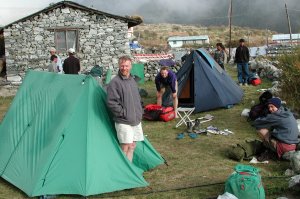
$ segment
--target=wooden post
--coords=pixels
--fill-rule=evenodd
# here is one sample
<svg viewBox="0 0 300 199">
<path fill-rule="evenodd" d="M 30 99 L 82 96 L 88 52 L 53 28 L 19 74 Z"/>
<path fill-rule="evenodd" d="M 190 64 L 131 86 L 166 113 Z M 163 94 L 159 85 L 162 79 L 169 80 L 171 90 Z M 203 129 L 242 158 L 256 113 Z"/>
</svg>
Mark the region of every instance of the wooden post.
<svg viewBox="0 0 300 199">
<path fill-rule="evenodd" d="M 269 46 L 268 37 L 268 29 L 266 29 L 266 42 L 267 48 Z"/>
<path fill-rule="evenodd" d="M 232 0 L 230 0 L 229 15 L 229 59 L 227 60 L 231 59 L 231 27 L 232 13 Z"/>
<path fill-rule="evenodd" d="M 292 34 L 291 29 L 290 20 L 287 9 L 287 5 L 285 1 L 285 6 L 286 14 L 288 22 L 288 25 L 290 37 L 290 42 L 292 46 L 293 43 L 292 38 Z"/>
</svg>

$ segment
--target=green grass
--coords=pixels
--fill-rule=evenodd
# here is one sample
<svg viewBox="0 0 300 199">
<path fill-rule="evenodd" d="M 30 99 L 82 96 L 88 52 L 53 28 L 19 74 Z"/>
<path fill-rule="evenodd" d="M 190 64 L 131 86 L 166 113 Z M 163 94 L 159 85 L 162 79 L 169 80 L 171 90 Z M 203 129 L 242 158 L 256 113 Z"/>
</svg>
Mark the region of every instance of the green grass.
<svg viewBox="0 0 300 199">
<path fill-rule="evenodd" d="M 226 152 L 229 146 L 243 141 L 248 138 L 252 139 L 257 138 L 255 130 L 246 120 L 245 118 L 240 116 L 241 112 L 244 108 L 250 108 L 252 100 L 258 101 L 259 93 L 256 89 L 266 88 L 270 87 L 272 83 L 267 80 L 263 80 L 263 84 L 256 87 L 251 86 L 247 87 L 243 87 L 245 95 L 241 102 L 230 109 L 219 109 L 191 115 L 193 119 L 203 116 L 208 113 L 214 116 L 214 120 L 202 124 L 202 128 L 212 125 L 222 129 L 228 129 L 236 133 L 230 136 L 218 135 L 214 135 L 208 136 L 202 135 L 195 139 L 191 139 L 187 135 L 184 139 L 176 140 L 177 134 L 186 130 L 184 126 L 174 128 L 178 120 L 174 120 L 169 122 L 157 122 L 143 121 L 143 128 L 145 134 L 155 148 L 166 159 L 169 166 L 161 165 L 150 171 L 144 173 L 145 179 L 150 183 L 150 187 L 133 189 L 90 197 L 88 198 L 111 198 L 115 197 L 122 198 L 170 198 L 174 199 L 179 198 L 214 198 L 223 193 L 225 179 L 233 172 L 233 168 L 238 162 L 234 161 L 226 157 Z M 288 178 L 282 177 L 289 164 L 288 162 L 274 161 L 270 161 L 270 163 L 265 165 L 254 165 L 260 168 L 264 186 L 267 194 L 267 198 L 276 198 L 280 196 L 287 196 L 283 193 L 289 192 L 293 195 L 299 195 L 299 191 L 291 190 L 287 190 L 288 182 Z M 3 180 L 0 180 L 0 198 L 25 198 L 22 192 Z M 142 87 L 148 91 L 149 96 L 143 99 L 144 104 L 155 103 L 155 86 L 153 82 L 146 82 Z M 0 115 L 2 118 L 12 98 L 6 99 L 0 98 Z M 234 80 L 236 80 L 236 73 L 235 69 L 228 66 L 227 70 Z M 61 196 L 58 198 L 74 198 L 74 196 Z M 242 161 L 243 164 L 248 164 L 248 161 Z"/>
</svg>

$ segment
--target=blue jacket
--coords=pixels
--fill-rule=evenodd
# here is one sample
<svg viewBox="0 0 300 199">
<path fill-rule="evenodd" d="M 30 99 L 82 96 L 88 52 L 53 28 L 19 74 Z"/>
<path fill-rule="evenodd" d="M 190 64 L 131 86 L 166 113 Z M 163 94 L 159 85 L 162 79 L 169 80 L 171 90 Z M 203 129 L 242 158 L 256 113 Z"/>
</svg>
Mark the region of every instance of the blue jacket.
<svg viewBox="0 0 300 199">
<path fill-rule="evenodd" d="M 161 87 L 161 85 L 167 86 L 171 86 L 170 87 L 172 91 L 172 93 L 176 93 L 176 83 L 177 79 L 176 75 L 173 71 L 169 70 L 168 71 L 168 76 L 165 78 L 162 77 L 160 73 L 159 72 L 155 78 L 155 82 L 157 91 L 160 91 Z"/>
<path fill-rule="evenodd" d="M 276 112 L 268 114 L 266 117 L 257 118 L 254 122 L 254 126 L 259 130 L 264 128 L 269 130 L 271 134 L 271 136 L 284 143 L 290 144 L 294 144 L 298 143 L 298 138 L 299 132 L 296 119 L 294 117 L 292 113 L 287 109 L 283 107 L 280 107 Z"/>
</svg>

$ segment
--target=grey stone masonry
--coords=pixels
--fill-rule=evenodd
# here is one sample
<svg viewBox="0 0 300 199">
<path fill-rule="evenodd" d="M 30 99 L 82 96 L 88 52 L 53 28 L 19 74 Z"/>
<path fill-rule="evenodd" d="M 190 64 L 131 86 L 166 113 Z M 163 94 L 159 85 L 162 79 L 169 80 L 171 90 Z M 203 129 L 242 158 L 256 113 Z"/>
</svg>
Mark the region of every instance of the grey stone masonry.
<svg viewBox="0 0 300 199">
<path fill-rule="evenodd" d="M 29 18 L 25 21 L 21 21 L 13 24 L 4 29 L 4 34 L 6 51 L 7 73 L 12 75 L 22 73 L 29 69 L 38 70 L 47 70 L 47 66 L 50 62 L 50 56 L 49 51 L 50 47 L 55 47 L 55 30 L 59 30 L 63 28 L 70 28 L 78 30 L 78 51 L 76 55 L 80 60 L 82 72 L 89 71 L 95 65 L 103 66 L 105 72 L 108 68 L 116 70 L 118 57 L 122 55 L 130 55 L 129 43 L 127 34 L 128 30 L 128 23 L 124 21 L 106 16 L 101 16 L 85 11 L 66 7 L 64 8 L 58 8 Z M 63 59 L 67 58 L 67 51 L 57 53 Z"/>
</svg>

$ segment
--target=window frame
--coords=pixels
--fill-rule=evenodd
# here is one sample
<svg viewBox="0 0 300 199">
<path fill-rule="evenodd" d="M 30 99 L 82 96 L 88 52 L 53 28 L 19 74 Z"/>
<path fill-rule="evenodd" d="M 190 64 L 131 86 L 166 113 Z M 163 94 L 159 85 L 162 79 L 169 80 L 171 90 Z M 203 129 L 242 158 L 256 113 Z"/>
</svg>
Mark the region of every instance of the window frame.
<svg viewBox="0 0 300 199">
<path fill-rule="evenodd" d="M 68 31 L 75 31 L 75 40 L 74 38 L 75 46 L 75 52 L 78 52 L 79 48 L 79 29 L 77 28 L 59 28 L 54 30 L 54 40 L 55 46 L 58 52 L 65 52 L 70 48 L 68 45 Z M 58 39 L 58 33 L 59 33 L 62 32 L 64 33 L 65 41 L 64 42 L 65 49 L 63 48 L 59 48 Z"/>
</svg>

